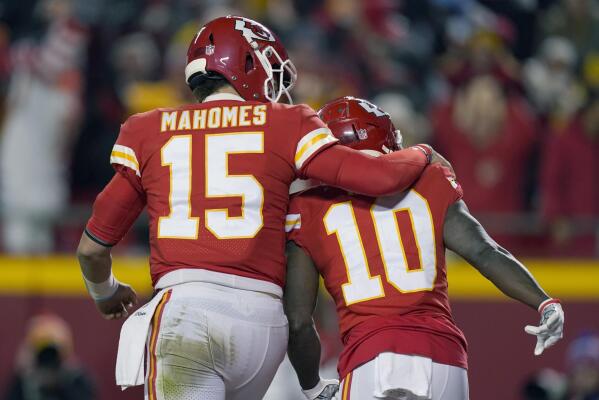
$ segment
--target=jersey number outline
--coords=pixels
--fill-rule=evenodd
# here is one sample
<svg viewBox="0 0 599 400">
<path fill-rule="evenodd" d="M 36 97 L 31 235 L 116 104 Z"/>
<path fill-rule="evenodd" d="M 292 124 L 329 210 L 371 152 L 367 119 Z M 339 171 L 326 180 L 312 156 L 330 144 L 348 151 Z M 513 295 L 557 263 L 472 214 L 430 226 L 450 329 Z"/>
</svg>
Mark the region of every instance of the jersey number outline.
<svg viewBox="0 0 599 400">
<path fill-rule="evenodd" d="M 435 229 L 428 201 L 415 190 L 411 190 L 399 203 L 392 197 L 379 198 L 371 207 L 370 212 L 387 282 L 401 293 L 410 293 L 433 290 L 437 271 Z M 327 235 L 335 234 L 344 261 L 348 281 L 342 285 L 342 292 L 347 306 L 357 303 L 384 297 L 385 293 L 380 275 L 372 276 L 352 202 L 348 201 L 331 205 L 323 218 Z M 411 232 L 403 232 L 413 236 L 419 259 L 419 268 L 410 269 L 397 219 L 398 213 L 406 213 L 412 227 Z"/>
<path fill-rule="evenodd" d="M 252 238 L 256 236 L 263 226 L 264 188 L 253 175 L 229 175 L 228 160 L 230 154 L 264 153 L 264 132 L 236 132 L 232 133 L 208 134 L 204 135 L 205 145 L 205 198 L 242 197 L 241 216 L 230 217 L 228 209 L 204 209 L 205 228 L 219 239 L 229 239 Z M 159 217 L 157 238 L 185 239 L 198 239 L 200 218 L 191 216 L 192 170 L 192 135 L 178 135 L 170 138 L 161 149 L 161 165 L 169 167 L 170 179 L 169 202 L 170 215 Z"/>
</svg>

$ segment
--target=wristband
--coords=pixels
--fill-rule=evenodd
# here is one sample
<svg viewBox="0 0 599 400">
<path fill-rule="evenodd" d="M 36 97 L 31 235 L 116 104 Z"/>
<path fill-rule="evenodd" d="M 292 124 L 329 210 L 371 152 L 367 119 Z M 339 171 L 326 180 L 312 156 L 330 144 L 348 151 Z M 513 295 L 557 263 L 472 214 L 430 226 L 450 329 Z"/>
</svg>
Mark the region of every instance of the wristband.
<svg viewBox="0 0 599 400">
<path fill-rule="evenodd" d="M 94 301 L 100 301 L 105 300 L 111 297 L 115 294 L 117 290 L 120 282 L 116 279 L 111 270 L 111 273 L 107 280 L 103 282 L 97 283 L 90 281 L 84 276 L 83 277 L 85 284 L 87 288 L 88 292 Z"/>
<path fill-rule="evenodd" d="M 545 308 L 546 307 L 551 304 L 561 304 L 560 299 L 550 298 L 541 303 L 538 308 L 538 312 L 542 314 L 542 312 Z"/>
<path fill-rule="evenodd" d="M 433 152 L 432 147 L 426 144 L 418 144 L 410 147 L 412 148 L 421 151 L 425 154 L 427 162 L 427 165 L 431 163 L 432 162 Z"/>
</svg>

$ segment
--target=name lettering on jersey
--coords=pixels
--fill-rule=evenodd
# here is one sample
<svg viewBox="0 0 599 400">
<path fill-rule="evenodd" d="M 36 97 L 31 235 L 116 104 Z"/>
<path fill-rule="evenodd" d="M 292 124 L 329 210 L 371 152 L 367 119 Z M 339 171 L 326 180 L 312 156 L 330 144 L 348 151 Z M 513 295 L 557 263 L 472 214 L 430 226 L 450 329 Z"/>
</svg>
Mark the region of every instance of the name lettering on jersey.
<svg viewBox="0 0 599 400">
<path fill-rule="evenodd" d="M 164 112 L 162 113 L 161 124 L 161 132 L 163 132 L 167 130 L 175 130 L 178 112 L 176 111 L 172 111 L 174 112 Z"/>
<path fill-rule="evenodd" d="M 211 129 L 260 126 L 266 123 L 266 113 L 267 109 L 266 105 L 243 105 L 239 106 L 214 107 L 209 109 L 162 112 L 161 117 L 161 132 Z"/>
</svg>

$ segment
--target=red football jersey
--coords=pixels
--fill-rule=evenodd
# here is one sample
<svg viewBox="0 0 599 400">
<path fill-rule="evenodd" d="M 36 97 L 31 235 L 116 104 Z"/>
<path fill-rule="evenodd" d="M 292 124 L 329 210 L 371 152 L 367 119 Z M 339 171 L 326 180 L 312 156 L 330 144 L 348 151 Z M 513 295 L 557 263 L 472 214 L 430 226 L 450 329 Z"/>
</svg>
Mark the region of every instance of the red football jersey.
<svg viewBox="0 0 599 400">
<path fill-rule="evenodd" d="M 422 176 L 411 190 L 394 196 L 376 198 L 354 195 L 335 188 L 323 186 L 304 191 L 292 198 L 286 223 L 287 236 L 309 253 L 324 279 L 324 283 L 336 304 L 344 350 L 340 357 L 338 368 L 341 378 L 382 352 L 394 352 L 400 354 L 414 354 L 432 358 L 436 362 L 467 368 L 466 340 L 453 321 L 448 299 L 443 228 L 447 208 L 462 196 L 461 188 L 440 165 L 433 165 L 426 168 Z"/>
<path fill-rule="evenodd" d="M 211 101 L 168 109 L 159 109 L 130 117 L 123 125 L 111 155 L 111 162 L 117 171 L 125 176 L 145 197 L 149 217 L 150 265 L 153 284 L 165 273 L 182 268 L 198 268 L 263 280 L 282 286 L 284 282 L 284 225 L 289 195 L 289 184 L 298 177 L 313 156 L 337 141 L 309 106 L 241 101 L 241 97 L 220 94 L 210 96 Z M 91 234 L 111 244 L 110 238 L 103 238 L 101 232 L 88 225 Z"/>
</svg>

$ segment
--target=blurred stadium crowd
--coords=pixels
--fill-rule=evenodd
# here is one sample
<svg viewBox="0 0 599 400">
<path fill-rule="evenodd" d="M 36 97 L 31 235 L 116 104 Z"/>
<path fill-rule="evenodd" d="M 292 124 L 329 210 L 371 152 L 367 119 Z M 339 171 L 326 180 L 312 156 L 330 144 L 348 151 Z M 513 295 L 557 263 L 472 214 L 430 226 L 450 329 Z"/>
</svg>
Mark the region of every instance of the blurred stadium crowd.
<svg viewBox="0 0 599 400">
<path fill-rule="evenodd" d="M 3 0 L 0 4 L 0 184 L 2 249 L 8 253 L 41 253 L 73 250 L 94 197 L 112 174 L 107 158 L 122 121 L 135 112 L 192 101 L 182 75 L 188 42 L 202 23 L 216 16 L 231 13 L 252 17 L 272 27 L 282 38 L 300 72 L 294 100 L 316 108 L 336 96 L 353 95 L 369 98 L 391 114 L 408 143 L 429 142 L 453 163 L 471 209 L 502 243 L 519 255 L 597 257 L 599 247 L 599 1 L 589 0 L 216 0 Z M 140 225 L 119 250 L 144 252 L 147 234 Z"/>
</svg>

